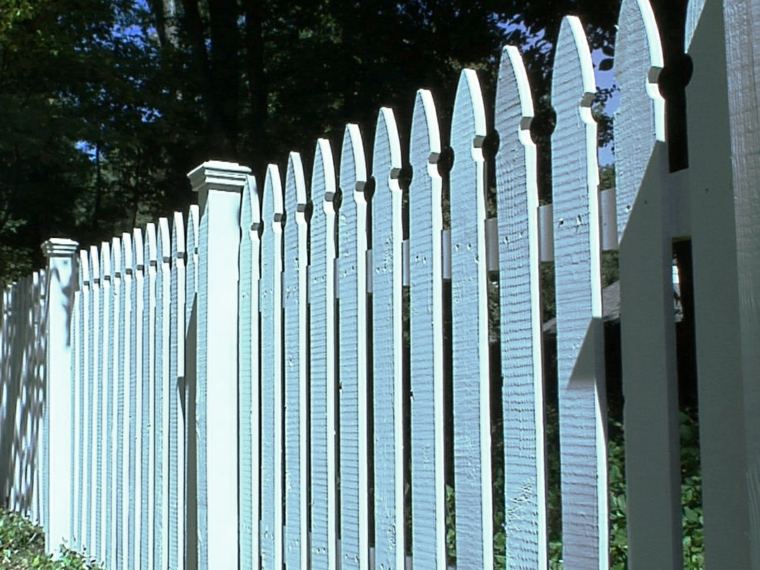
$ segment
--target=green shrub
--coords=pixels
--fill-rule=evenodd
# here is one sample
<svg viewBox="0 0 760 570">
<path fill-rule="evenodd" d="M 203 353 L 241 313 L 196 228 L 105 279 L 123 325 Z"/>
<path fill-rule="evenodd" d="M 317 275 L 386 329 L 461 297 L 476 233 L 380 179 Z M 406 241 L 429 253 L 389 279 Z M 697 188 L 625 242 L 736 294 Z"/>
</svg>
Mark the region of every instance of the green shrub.
<svg viewBox="0 0 760 570">
<path fill-rule="evenodd" d="M 7 570 L 96 570 L 97 567 L 74 552 L 64 549 L 63 555 L 60 559 L 55 561 L 45 553 L 44 536 L 42 529 L 21 516 L 10 512 L 0 511 L 0 568 Z"/>
</svg>

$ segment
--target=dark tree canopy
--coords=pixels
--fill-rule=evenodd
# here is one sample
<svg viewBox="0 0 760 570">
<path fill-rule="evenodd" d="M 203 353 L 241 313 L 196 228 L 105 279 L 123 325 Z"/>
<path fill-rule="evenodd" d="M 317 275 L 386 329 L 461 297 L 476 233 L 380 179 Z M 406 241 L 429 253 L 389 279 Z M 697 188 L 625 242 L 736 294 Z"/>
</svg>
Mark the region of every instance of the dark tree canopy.
<svg viewBox="0 0 760 570">
<path fill-rule="evenodd" d="M 553 124 L 547 96 L 554 40 L 564 13 L 580 15 L 592 46 L 611 58 L 619 1 L 577 0 L 402 0 L 317 0 L 310 2 L 258 0 L 0 0 L 0 205 L 0 276 L 7 281 L 41 264 L 38 244 L 51 235 L 69 235 L 85 244 L 97 242 L 172 209 L 185 208 L 191 198 L 185 172 L 209 157 L 250 164 L 260 176 L 269 162 L 284 163 L 290 150 L 300 150 L 309 161 L 316 137 L 327 136 L 337 143 L 347 122 L 358 122 L 369 141 L 380 105 L 393 107 L 402 126 L 409 123 L 416 88 L 425 87 L 434 91 L 444 134 L 459 72 L 465 65 L 478 69 L 488 102 L 492 93 L 501 46 L 509 43 L 522 47 L 540 112 L 533 129 L 537 142 L 545 147 Z M 661 83 L 672 105 L 671 131 L 678 142 L 684 76 L 668 69 L 681 69 L 685 0 L 656 0 L 655 7 L 666 49 L 666 72 Z M 604 128 L 610 120 L 599 114 Z"/>
</svg>

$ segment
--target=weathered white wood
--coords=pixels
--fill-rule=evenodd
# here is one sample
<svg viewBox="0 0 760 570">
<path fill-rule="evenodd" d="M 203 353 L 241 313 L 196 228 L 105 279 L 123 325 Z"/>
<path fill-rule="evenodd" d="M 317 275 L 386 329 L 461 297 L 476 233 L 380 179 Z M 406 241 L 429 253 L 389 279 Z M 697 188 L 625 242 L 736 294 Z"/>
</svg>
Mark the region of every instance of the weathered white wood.
<svg viewBox="0 0 760 570">
<path fill-rule="evenodd" d="M 332 152 L 327 139 L 319 139 L 316 147 L 311 186 L 315 203 L 311 227 L 311 241 L 309 297 L 311 304 L 310 338 L 311 370 L 311 496 L 312 504 L 311 565 L 316 570 L 337 568 L 337 470 L 335 433 L 337 388 L 335 364 L 335 275 L 333 270 L 337 247 L 335 237 L 336 212 L 334 202 L 337 190 Z"/>
<path fill-rule="evenodd" d="M 43 336 L 40 329 L 44 299 L 42 289 L 45 279 L 44 270 L 34 271 L 32 278 L 31 297 L 32 325 L 29 332 L 30 367 L 31 415 L 30 428 L 31 436 L 32 458 L 30 463 L 31 473 L 30 519 L 45 530 L 46 522 L 43 517 L 42 507 L 45 500 L 47 485 L 45 478 L 45 432 L 44 428 L 45 404 L 41 356 L 43 352 L 42 346 Z"/>
<path fill-rule="evenodd" d="M 108 451 L 107 455 L 108 459 L 106 478 L 109 489 L 107 500 L 108 537 L 107 554 L 108 567 L 119 568 L 121 516 L 120 496 L 123 491 L 120 468 L 122 432 L 121 416 L 123 401 L 123 386 L 119 379 L 121 363 L 120 355 L 121 331 L 123 326 L 121 301 L 122 293 L 122 255 L 120 238 L 113 237 L 110 244 L 111 266 L 111 324 L 110 343 L 107 378 L 110 385 L 108 424 L 106 432 Z"/>
<path fill-rule="evenodd" d="M 760 337 L 760 320 L 755 300 L 760 266 L 757 250 L 757 221 L 760 217 L 756 190 L 760 171 L 760 69 L 757 39 L 760 28 L 760 7 L 756 1 L 737 0 L 730 2 L 691 0 L 689 11 L 686 47 L 693 63 L 693 74 L 687 89 L 689 153 L 689 192 L 691 217 L 696 348 L 698 380 L 701 465 L 703 488 L 705 567 L 760 568 L 760 461 L 758 408 L 760 395 L 757 384 L 758 352 L 755 348 Z"/>
<path fill-rule="evenodd" d="M 443 226 L 442 203 L 442 179 L 438 171 L 441 143 L 437 116 L 432 94 L 426 90 L 419 90 L 416 96 L 410 138 L 410 163 L 414 173 L 409 191 L 410 295 L 411 442 L 412 504 L 412 559 L 417 567 L 446 570 L 445 477 L 445 441 L 443 279 L 442 235 Z"/>
<path fill-rule="evenodd" d="M 100 493 L 98 504 L 99 530 L 99 539 L 98 559 L 103 564 L 111 565 L 110 552 L 110 525 L 112 512 L 110 508 L 111 482 L 109 475 L 110 454 L 109 443 L 113 428 L 110 424 L 111 402 L 113 385 L 110 373 L 112 343 L 114 327 L 112 322 L 113 300 L 111 288 L 112 272 L 110 242 L 102 242 L 100 249 L 101 307 L 100 325 L 101 331 L 100 368 L 98 380 L 100 387 L 99 420 L 97 425 L 98 453 L 98 477 Z"/>
<path fill-rule="evenodd" d="M 501 354 L 504 440 L 505 524 L 507 568 L 547 568 L 548 534 L 546 512 L 546 471 L 541 303 L 537 165 L 537 150 L 529 132 L 534 112 L 529 82 L 522 58 L 517 47 L 510 46 L 503 49 L 496 94 L 495 125 L 500 141 L 496 162 L 496 174 L 500 292 Z"/>
<path fill-rule="evenodd" d="M 88 346 L 90 338 L 87 332 L 89 328 L 90 282 L 89 258 L 86 250 L 82 249 L 79 253 L 79 285 L 80 289 L 79 308 L 79 337 L 81 341 L 79 348 L 79 367 L 77 399 L 78 403 L 78 414 L 76 428 L 78 433 L 74 434 L 78 441 L 77 482 L 75 491 L 77 495 L 77 506 L 75 530 L 77 539 L 76 543 L 80 552 L 86 548 L 87 541 L 85 524 L 86 510 L 86 500 L 85 491 L 88 479 L 85 467 L 87 459 L 88 445 L 86 426 L 89 399 L 87 395 L 89 360 L 89 353 Z"/>
<path fill-rule="evenodd" d="M 73 336 L 75 329 L 70 324 L 75 314 L 74 299 L 77 278 L 75 257 L 78 246 L 76 241 L 52 237 L 41 246 L 47 261 L 46 311 L 43 334 L 46 340 L 45 365 L 45 388 L 47 403 L 44 428 L 47 434 L 47 483 L 49 490 L 46 512 L 45 550 L 48 554 L 57 556 L 61 544 L 71 545 L 71 520 L 74 491 L 74 481 L 71 476 L 74 458 L 72 433 L 74 417 L 72 406 L 76 375 L 72 374 Z"/>
<path fill-rule="evenodd" d="M 285 197 L 286 221 L 284 231 L 285 252 L 283 269 L 285 346 L 284 351 L 285 399 L 285 500 L 286 516 L 285 539 L 285 563 L 288 568 L 307 570 L 309 561 L 308 512 L 308 449 L 307 444 L 308 416 L 308 321 L 307 317 L 308 265 L 308 221 L 306 217 L 308 198 L 303 168 L 299 154 L 292 152 L 289 156 L 286 178 Z"/>
<path fill-rule="evenodd" d="M 157 263 L 156 228 L 154 223 L 147 223 L 143 235 L 143 257 L 144 265 L 142 331 L 143 337 L 141 362 L 142 372 L 140 449 L 141 453 L 141 501 L 140 505 L 141 517 L 141 548 L 140 567 L 144 570 L 152 569 L 154 565 L 154 503 L 156 478 L 155 473 L 155 431 L 154 427 L 155 403 L 155 383 L 156 295 Z"/>
<path fill-rule="evenodd" d="M 185 317 L 185 361 L 184 378 L 185 462 L 183 467 L 185 474 L 185 508 L 182 514 L 185 526 L 183 551 L 185 567 L 196 568 L 198 551 L 197 538 L 198 534 L 197 513 L 197 450 L 196 417 L 197 353 L 197 294 L 198 272 L 198 249 L 200 210 L 194 203 L 188 210 L 186 246 L 187 250 Z M 244 540 L 243 534 L 240 540 Z"/>
<path fill-rule="evenodd" d="M 369 489 L 367 376 L 368 372 L 367 348 L 367 292 L 366 288 L 368 236 L 367 201 L 364 191 L 367 178 L 364 150 L 358 125 L 348 124 L 344 130 L 340 171 L 340 188 L 343 197 L 339 214 L 339 256 L 340 320 L 339 324 L 340 430 L 341 552 L 341 568 L 368 568 L 369 554 Z"/>
<path fill-rule="evenodd" d="M 260 236 L 262 221 L 256 179 L 250 175 L 243 193 L 240 223 L 242 238 L 240 249 L 240 285 L 239 292 L 240 316 L 238 322 L 239 331 L 240 417 L 240 547 L 242 568 L 260 568 L 260 459 L 260 320 L 259 316 L 260 264 L 261 245 Z"/>
<path fill-rule="evenodd" d="M 261 458 L 261 562 L 263 568 L 281 568 L 282 564 L 282 316 L 282 223 L 283 208 L 281 180 L 277 166 L 270 164 L 267 169 L 264 186 L 262 210 L 260 311 L 262 331 L 261 341 Z"/>
<path fill-rule="evenodd" d="M 118 484 L 119 489 L 117 510 L 120 514 L 120 538 L 118 553 L 118 568 L 126 570 L 130 567 L 131 554 L 130 545 L 132 513 L 134 509 L 130 493 L 132 489 L 130 457 L 131 439 L 130 426 L 134 408 L 133 386 L 131 382 L 132 368 L 131 353 L 132 349 L 133 309 L 132 303 L 134 287 L 135 259 L 133 254 L 132 235 L 126 232 L 121 235 L 121 265 L 122 283 L 120 304 L 121 326 L 119 332 L 119 374 L 118 381 L 121 387 L 122 399 L 119 424 L 120 443 Z"/>
<path fill-rule="evenodd" d="M 451 146 L 454 152 L 454 163 L 450 175 L 452 264 L 452 275 L 454 460 L 456 503 L 456 523 L 457 563 L 464 567 L 493 568 L 493 540 L 491 456 L 488 313 L 485 228 L 486 202 L 485 165 L 481 147 L 486 133 L 486 119 L 480 87 L 475 70 L 465 69 L 461 74 L 455 100 L 451 131 Z"/>
<path fill-rule="evenodd" d="M 375 520 L 375 566 L 381 568 L 403 568 L 405 547 L 403 423 L 403 343 L 402 244 L 403 240 L 402 193 L 398 178 L 402 165 L 399 137 L 392 109 L 383 107 L 378 114 L 373 151 L 373 176 L 377 184 L 372 198 L 373 282 L 372 315 L 373 353 L 374 447 L 375 488 L 374 492 Z"/>
<path fill-rule="evenodd" d="M 668 210 L 669 192 L 663 181 L 668 172 L 667 151 L 664 144 L 664 101 L 658 92 L 657 77 L 664 64 L 656 22 L 648 0 L 625 0 L 621 7 L 616 45 L 615 67 L 622 100 L 615 116 L 617 225 L 619 244 L 622 366 L 625 407 L 624 413 L 629 550 L 628 563 L 630 568 L 677 567 L 681 564 L 681 527 L 678 410 L 674 309 L 672 282 L 672 252 Z"/>
<path fill-rule="evenodd" d="M 91 290 L 89 313 L 89 331 L 90 341 L 88 345 L 89 354 L 88 385 L 87 428 L 88 450 L 85 469 L 88 473 L 88 484 L 85 490 L 87 499 L 85 512 L 86 520 L 87 553 L 90 557 L 100 560 L 100 511 L 99 504 L 102 493 L 101 488 L 101 481 L 98 476 L 100 431 L 100 422 L 101 384 L 100 371 L 101 361 L 99 357 L 102 348 L 101 339 L 101 306 L 102 300 L 99 252 L 97 246 L 90 246 L 89 255 L 91 278 L 90 286 Z"/>
<path fill-rule="evenodd" d="M 169 330 L 170 341 L 168 398 L 169 402 L 168 417 L 168 443 L 169 447 L 168 470 L 168 550 L 167 557 L 168 567 L 172 569 L 184 569 L 184 550 L 185 470 L 185 418 L 184 414 L 185 368 L 185 311 L 186 289 L 185 262 L 186 248 L 184 219 L 181 212 L 174 212 L 171 237 L 170 299 Z"/>
<path fill-rule="evenodd" d="M 145 475 L 142 470 L 141 451 L 142 440 L 143 390 L 143 374 L 142 357 L 145 340 L 143 336 L 145 269 L 143 234 L 141 229 L 134 228 L 131 239 L 134 272 L 132 282 L 131 298 L 130 347 L 130 426 L 129 430 L 130 440 L 130 491 L 129 495 L 131 502 L 129 528 L 129 568 L 139 568 L 141 560 L 141 534 L 144 523 L 141 510 L 143 489 L 142 479 Z"/>
<path fill-rule="evenodd" d="M 198 466 L 198 516 L 199 568 L 236 568 L 238 564 L 238 422 L 234 410 L 238 410 L 238 341 L 236 328 L 230 326 L 230 316 L 238 314 L 238 262 L 240 239 L 239 229 L 241 194 L 250 169 L 232 163 L 206 162 L 188 174 L 194 192 L 198 192 L 201 214 L 199 241 L 197 398 Z"/>
<path fill-rule="evenodd" d="M 157 259 L 155 333 L 155 371 L 153 429 L 155 436 L 155 488 L 153 504 L 153 535 L 154 567 L 163 568 L 167 566 L 169 538 L 169 401 L 171 388 L 169 363 L 170 339 L 170 321 L 171 285 L 170 281 L 171 245 L 169 223 L 167 218 L 161 217 L 158 222 L 156 247 Z"/>
<path fill-rule="evenodd" d="M 737 0 L 723 3 L 727 74 L 727 84 L 731 150 L 731 171 L 733 186 L 733 203 L 736 221 L 737 282 L 739 291 L 739 318 L 733 325 L 742 332 L 734 334 L 741 346 L 741 384 L 732 390 L 741 394 L 743 398 L 742 417 L 746 423 L 740 461 L 735 463 L 734 477 L 743 472 L 737 468 L 743 462 L 746 475 L 744 481 L 734 487 L 739 492 L 728 501 L 732 504 L 743 503 L 749 512 L 741 517 L 741 521 L 722 548 L 731 548 L 738 554 L 734 562 L 720 551 L 706 558 L 706 566 L 742 564 L 749 558 L 748 568 L 760 569 L 760 419 L 756 413 L 760 403 L 760 389 L 757 384 L 756 374 L 760 364 L 756 347 L 760 338 L 760 313 L 754 299 L 760 277 L 760 258 L 758 254 L 756 230 L 760 214 L 757 194 L 760 177 L 760 47 L 757 40 L 760 35 L 760 3 L 756 0 Z M 728 481 L 722 473 L 710 477 L 710 506 L 719 501 L 726 514 L 711 523 L 709 548 L 729 537 L 727 528 L 736 517 L 728 518 L 729 507 L 720 495 Z M 717 453 L 712 456 L 719 469 L 727 469 L 726 463 Z M 715 437 L 716 447 L 729 440 Z M 711 456 L 711 446 L 703 449 L 703 455 Z M 714 416 L 723 416 L 724 407 Z M 710 427 L 719 423 L 712 418 Z M 736 544 L 746 536 L 745 542 Z M 722 484 L 715 483 L 721 477 Z"/>
<path fill-rule="evenodd" d="M 71 448 L 70 471 L 70 510 L 68 524 L 68 547 L 76 550 L 79 546 L 78 519 L 77 515 L 79 506 L 79 461 L 80 455 L 79 436 L 80 414 L 81 356 L 82 337 L 80 333 L 81 309 L 81 272 L 78 257 L 78 252 L 74 252 L 72 264 L 74 274 L 72 318 L 70 327 L 71 341 L 71 392 L 70 396 L 71 418 L 70 428 L 65 436 L 69 438 Z M 3 322 L 3 346 L 5 351 L 6 333 L 6 323 Z M 4 376 L 7 378 L 4 360 L 2 369 Z M 5 320 L 5 307 L 2 313 Z M 3 395 L 7 387 L 3 386 Z M 5 305 L 5 297 L 3 299 Z"/>
<path fill-rule="evenodd" d="M 580 20 L 567 16 L 562 22 L 556 53 L 552 86 L 552 102 L 558 119 L 552 139 L 552 154 L 555 278 L 557 326 L 557 351 L 563 534 L 563 560 L 566 567 L 604 568 L 608 566 L 608 532 L 605 388 L 601 293 L 601 255 L 598 200 L 597 129 L 591 114 L 591 104 L 596 90 L 590 53 Z"/>
</svg>

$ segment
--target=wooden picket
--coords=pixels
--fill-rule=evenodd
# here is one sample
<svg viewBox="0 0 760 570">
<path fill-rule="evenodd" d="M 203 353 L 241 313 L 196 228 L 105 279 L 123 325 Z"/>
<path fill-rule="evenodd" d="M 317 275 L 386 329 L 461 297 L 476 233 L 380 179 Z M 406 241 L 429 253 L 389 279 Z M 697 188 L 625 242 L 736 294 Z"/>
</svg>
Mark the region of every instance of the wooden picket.
<svg viewBox="0 0 760 570">
<path fill-rule="evenodd" d="M 454 461 L 457 529 L 456 540 L 458 564 L 468 568 L 493 568 L 493 539 L 491 452 L 488 287 L 485 225 L 486 213 L 486 193 L 485 166 L 482 147 L 486 134 L 486 116 L 479 83 L 475 71 L 467 69 L 461 73 L 455 100 L 452 120 L 450 145 L 454 153 L 454 163 L 450 175 L 451 227 L 451 264 L 452 298 Z"/>
<path fill-rule="evenodd" d="M 370 150 L 355 123 L 344 129 L 339 169 L 327 139 L 318 139 L 309 185 L 298 152 L 289 154 L 284 185 L 277 165 L 268 165 L 261 189 L 247 167 L 211 160 L 189 174 L 200 204 L 91 248 L 54 238 L 43 247 L 49 265 L 3 290 L 0 335 L 0 488 L 5 504 L 44 526 L 51 554 L 61 541 L 108 568 L 318 568 L 548 568 L 549 555 L 545 382 L 553 375 L 544 352 L 542 262 L 554 262 L 563 562 L 565 568 L 609 568 L 609 545 L 606 386 L 601 267 L 602 249 L 619 249 L 621 345 L 630 568 L 678 567 L 682 562 L 677 373 L 671 242 L 692 239 L 706 566 L 757 568 L 757 393 L 753 375 L 760 333 L 752 286 L 760 272 L 754 228 L 758 205 L 752 189 L 758 167 L 757 104 L 744 92 L 758 90 L 751 30 L 759 24 L 747 1 L 694 0 L 689 6 L 685 47 L 693 59 L 694 77 L 688 89 L 691 167 L 684 173 L 669 173 L 659 73 L 664 63 L 655 17 L 647 0 L 622 0 L 614 59 L 621 100 L 614 119 L 616 189 L 600 194 L 593 62 L 581 21 L 565 17 L 557 41 L 551 95 L 557 123 L 551 138 L 551 204 L 538 205 L 539 152 L 530 135 L 534 106 L 524 60 L 515 46 L 502 50 L 491 127 L 475 70 L 462 71 L 454 102 L 448 147 L 442 142 L 433 94 L 418 90 L 408 133 L 400 133 L 392 109 L 380 109 Z M 499 143 L 493 160 L 483 149 L 490 135 Z M 491 457 L 502 441 L 504 457 Z M 406 158 L 400 141 L 409 134 Z"/>
<path fill-rule="evenodd" d="M 241 229 L 239 307 L 241 317 L 238 319 L 240 351 L 239 377 L 240 387 L 240 482 L 240 546 L 242 567 L 260 568 L 259 534 L 260 514 L 259 486 L 260 482 L 260 438 L 259 434 L 260 420 L 260 359 L 259 355 L 260 343 L 259 298 L 261 210 L 255 181 L 251 176 L 243 191 L 240 225 Z"/>
<path fill-rule="evenodd" d="M 534 115 L 533 104 L 525 66 L 517 48 L 507 46 L 502 53 L 496 97 L 495 126 L 500 142 L 496 158 L 496 178 L 499 257 L 502 388 L 504 427 L 505 535 L 508 567 L 546 568 L 548 547 L 546 504 L 546 462 L 545 455 L 543 346 L 541 332 L 541 310 L 537 162 L 537 151 L 530 135 L 530 123 Z"/>
<path fill-rule="evenodd" d="M 425 568 L 446 569 L 445 474 L 444 350 L 443 291 L 443 257 L 442 253 L 443 211 L 442 180 L 437 168 L 441 150 L 438 121 L 432 94 L 426 90 L 419 90 L 416 97 L 410 137 L 410 161 L 414 174 L 409 190 L 410 290 L 410 370 L 411 374 L 412 540 L 412 559 Z"/>
<path fill-rule="evenodd" d="M 185 311 L 186 289 L 185 257 L 187 253 L 185 245 L 185 224 L 181 212 L 175 212 L 172 223 L 170 253 L 171 258 L 169 302 L 169 373 L 166 397 L 168 401 L 167 435 L 168 441 L 168 493 L 167 562 L 169 568 L 177 568 L 184 564 L 185 496 L 185 435 L 184 398 L 186 376 L 185 369 Z"/>
<path fill-rule="evenodd" d="M 371 202 L 373 212 L 371 221 L 373 248 L 371 271 L 372 275 L 373 415 L 376 426 L 386 426 L 374 431 L 375 563 L 377 568 L 404 568 L 405 546 L 404 476 L 403 461 L 403 334 L 402 309 L 402 248 L 403 236 L 402 191 L 398 179 L 402 167 L 400 143 L 394 115 L 390 108 L 381 108 L 376 125 L 372 165 L 372 173 L 376 186 Z"/>
<path fill-rule="evenodd" d="M 130 455 L 129 459 L 130 473 L 130 489 L 129 494 L 134 506 L 129 510 L 130 518 L 128 534 L 129 544 L 129 557 L 130 565 L 136 566 L 140 564 L 141 556 L 141 528 L 143 524 L 142 509 L 142 467 L 140 450 L 143 438 L 142 425 L 143 403 L 143 387 L 142 383 L 143 369 L 141 362 L 144 340 L 143 329 L 144 297 L 144 251 L 142 230 L 134 228 L 131 241 L 132 248 L 133 277 L 131 293 L 130 348 L 130 424 L 129 435 Z"/>
<path fill-rule="evenodd" d="M 367 297 L 367 260 L 368 238 L 367 202 L 364 192 L 367 179 L 364 150 L 358 126 L 351 124 L 345 128 L 341 157 L 340 186 L 342 199 L 339 214 L 338 276 L 339 288 L 339 379 L 340 441 L 341 567 L 367 569 L 369 549 L 368 421 Z"/>
<path fill-rule="evenodd" d="M 337 481 L 335 427 L 336 423 L 335 316 L 335 275 L 334 268 L 336 255 L 335 230 L 336 217 L 335 200 L 337 191 L 332 153 L 327 139 L 318 139 L 311 184 L 314 206 L 311 224 L 309 289 L 310 313 L 310 346 L 311 364 L 310 368 L 311 476 L 312 519 L 311 538 L 311 566 L 316 570 L 336 568 L 337 563 Z"/>
<path fill-rule="evenodd" d="M 307 466 L 308 440 L 308 329 L 307 306 L 308 278 L 308 229 L 306 217 L 308 198 L 303 168 L 299 154 L 291 153 L 288 160 L 285 189 L 285 206 L 283 298 L 285 337 L 284 359 L 285 391 L 285 505 L 286 511 L 285 546 L 285 564 L 290 568 L 307 569 L 309 560 L 308 539 L 308 479 Z"/>
<path fill-rule="evenodd" d="M 599 180 L 596 151 L 597 126 L 591 115 L 591 104 L 596 90 L 590 51 L 580 21 L 573 16 L 563 19 L 557 44 L 551 95 L 558 120 L 552 138 L 552 157 L 555 279 L 557 323 L 557 354 L 562 502 L 563 561 L 571 567 L 606 567 L 608 537 L 605 392 L 601 294 L 601 254 L 598 186 Z"/>
</svg>

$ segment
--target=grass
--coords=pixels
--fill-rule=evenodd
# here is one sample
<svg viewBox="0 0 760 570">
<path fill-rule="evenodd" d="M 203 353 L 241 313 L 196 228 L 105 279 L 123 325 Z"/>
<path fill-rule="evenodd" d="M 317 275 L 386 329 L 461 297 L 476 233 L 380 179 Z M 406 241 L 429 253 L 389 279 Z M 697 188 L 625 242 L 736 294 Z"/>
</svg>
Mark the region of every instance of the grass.
<svg viewBox="0 0 760 570">
<path fill-rule="evenodd" d="M 97 566 L 87 561 L 74 552 L 64 549 L 62 557 L 58 560 L 54 560 L 45 553 L 44 536 L 43 530 L 20 515 L 0 510 L 0 567 L 4 570 L 24 570 L 28 569 L 43 570 L 97 570 Z"/>
</svg>

